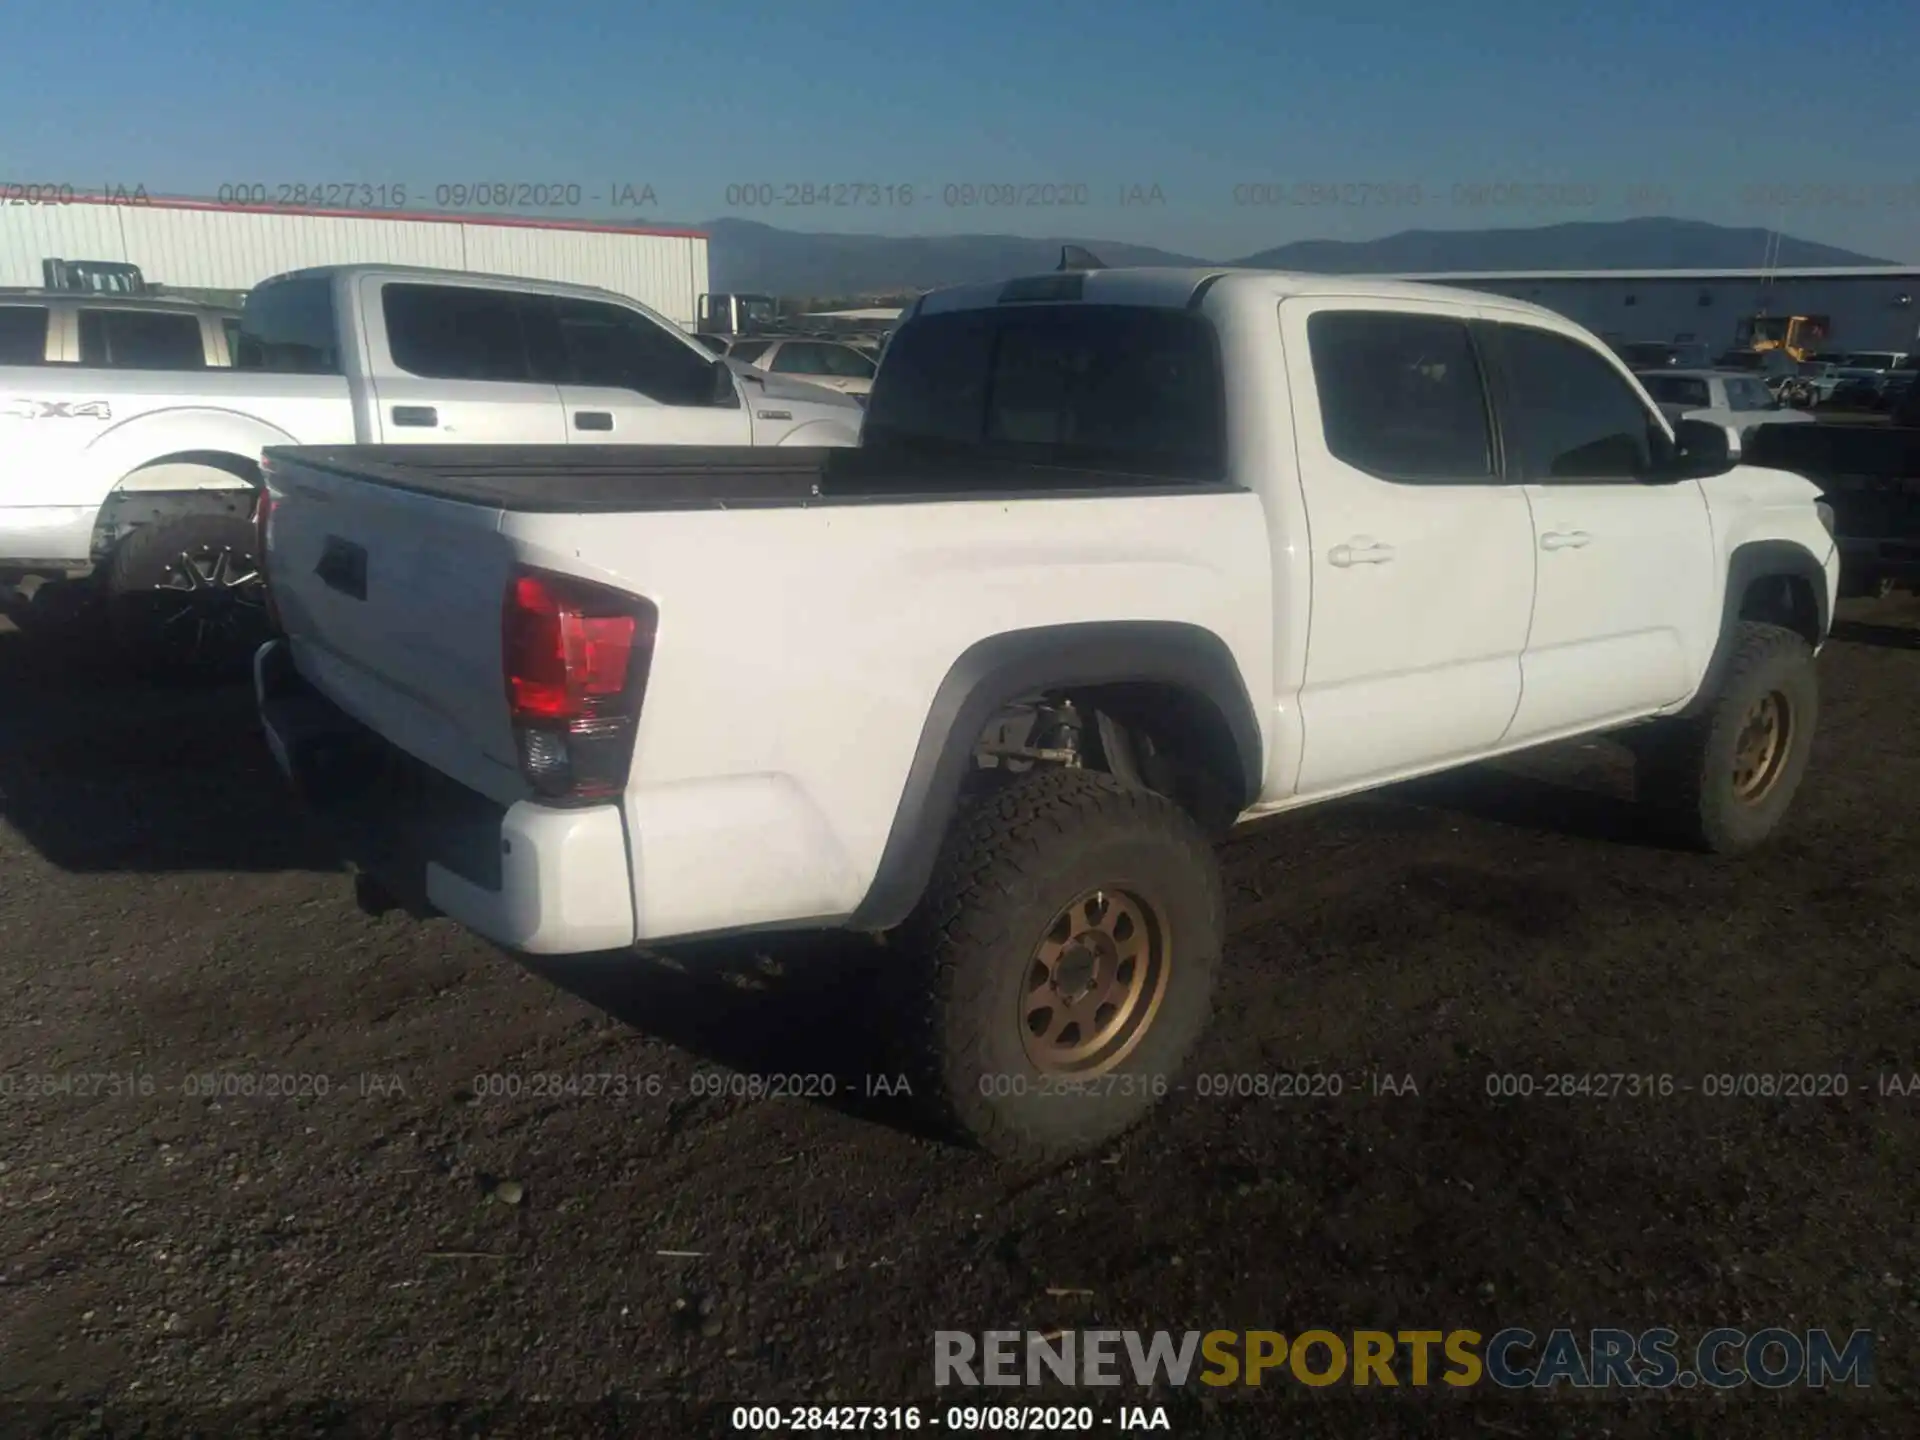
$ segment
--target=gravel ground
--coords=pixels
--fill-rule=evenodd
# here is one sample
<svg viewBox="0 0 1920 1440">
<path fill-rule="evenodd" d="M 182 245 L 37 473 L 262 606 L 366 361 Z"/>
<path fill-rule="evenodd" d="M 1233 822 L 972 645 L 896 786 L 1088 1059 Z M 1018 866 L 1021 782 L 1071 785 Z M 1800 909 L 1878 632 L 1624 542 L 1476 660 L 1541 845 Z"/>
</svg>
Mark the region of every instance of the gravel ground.
<svg viewBox="0 0 1920 1440">
<path fill-rule="evenodd" d="M 1817 1435 L 1920 1433 L 1913 1340 L 1920 1309 L 1920 1096 L 1881 1094 L 1882 1077 L 1920 1073 L 1919 870 L 1908 857 L 1920 765 L 1909 727 L 1920 696 L 1920 603 L 1850 605 L 1824 659 L 1822 736 L 1790 830 L 1759 856 L 1725 863 L 1650 846 L 1621 796 L 1630 773 L 1611 745 L 1574 746 L 1269 822 L 1224 847 L 1234 927 L 1205 1073 L 1339 1072 L 1338 1099 L 1217 1098 L 1191 1085 L 1109 1153 L 1037 1178 L 919 1137 L 890 1098 L 865 1092 L 862 967 L 885 957 L 834 939 L 528 966 L 441 922 L 369 918 L 285 801 L 242 693 L 139 689 L 0 634 L 0 1133 L 0 1430 L 253 1425 L 263 1434 L 411 1425 L 411 1432 L 712 1434 L 731 1403 L 951 1404 L 931 1387 L 933 1330 L 1621 1327 L 1874 1329 L 1877 1383 L 1867 1392 L 1650 1396 L 1624 1410 L 1568 1395 L 1265 1389 L 1120 1397 L 1166 1408 L 1176 1435 L 1588 1434 Z M 1671 1074 L 1670 1096 L 1490 1099 L 1490 1075 Z M 1847 1077 L 1844 1098 L 1706 1098 L 1701 1076 L 1786 1071 Z M 838 1076 L 831 1101 L 702 1094 L 725 1071 Z M 583 1077 L 601 1093 L 542 1093 L 540 1076 Z M 293 1094 L 204 1094 L 230 1084 Z"/>
</svg>

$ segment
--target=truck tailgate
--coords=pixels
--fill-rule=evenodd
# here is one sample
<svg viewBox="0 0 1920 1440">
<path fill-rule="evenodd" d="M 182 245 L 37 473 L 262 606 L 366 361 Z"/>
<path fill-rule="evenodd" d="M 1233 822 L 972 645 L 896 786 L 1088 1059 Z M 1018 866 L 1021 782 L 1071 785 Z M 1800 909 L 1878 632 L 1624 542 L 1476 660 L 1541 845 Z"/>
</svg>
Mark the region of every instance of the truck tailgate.
<svg viewBox="0 0 1920 1440">
<path fill-rule="evenodd" d="M 341 708 L 442 773 L 506 803 L 526 795 L 508 714 L 502 658 L 502 608 L 513 557 L 496 508 L 355 479 L 348 467 L 308 464 L 298 451 L 269 449 L 264 466 L 271 505 L 266 562 L 273 597 L 298 670 Z"/>
</svg>

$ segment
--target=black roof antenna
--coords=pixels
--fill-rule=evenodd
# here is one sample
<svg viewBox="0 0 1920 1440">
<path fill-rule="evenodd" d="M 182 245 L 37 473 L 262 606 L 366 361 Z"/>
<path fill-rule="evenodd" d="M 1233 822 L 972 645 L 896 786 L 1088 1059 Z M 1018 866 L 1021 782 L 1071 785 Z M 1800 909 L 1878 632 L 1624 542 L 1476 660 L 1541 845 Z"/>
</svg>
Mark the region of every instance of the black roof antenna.
<svg viewBox="0 0 1920 1440">
<path fill-rule="evenodd" d="M 1082 247 L 1073 245 L 1063 245 L 1060 264 L 1057 268 L 1060 272 L 1098 270 L 1108 268 L 1088 250 Z"/>
</svg>

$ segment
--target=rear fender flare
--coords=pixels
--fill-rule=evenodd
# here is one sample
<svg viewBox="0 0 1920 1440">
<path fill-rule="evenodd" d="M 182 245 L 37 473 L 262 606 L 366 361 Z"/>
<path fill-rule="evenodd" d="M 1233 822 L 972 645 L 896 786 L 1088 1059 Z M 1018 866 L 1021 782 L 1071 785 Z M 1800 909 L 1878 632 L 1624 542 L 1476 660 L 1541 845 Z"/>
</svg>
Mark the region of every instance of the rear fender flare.
<svg viewBox="0 0 1920 1440">
<path fill-rule="evenodd" d="M 848 925 L 859 930 L 885 930 L 903 921 L 921 899 L 958 806 L 976 743 L 993 716 L 1008 704 L 1036 693 L 1114 684 L 1154 684 L 1175 687 L 1211 707 L 1232 739 L 1243 806 L 1257 799 L 1264 775 L 1264 743 L 1255 710 L 1233 653 L 1216 634 L 1197 625 L 1178 622 L 1129 621 L 1077 623 L 1006 632 L 979 641 L 958 656 L 938 688 L 922 730 L 874 879 Z"/>
</svg>

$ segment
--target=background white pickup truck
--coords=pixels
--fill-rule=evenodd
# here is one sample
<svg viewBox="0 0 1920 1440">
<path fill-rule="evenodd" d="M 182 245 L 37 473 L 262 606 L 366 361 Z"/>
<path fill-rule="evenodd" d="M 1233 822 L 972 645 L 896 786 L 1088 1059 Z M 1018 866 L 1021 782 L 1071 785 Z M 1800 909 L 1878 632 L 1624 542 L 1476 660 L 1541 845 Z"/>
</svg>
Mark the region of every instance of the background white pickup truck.
<svg viewBox="0 0 1920 1440">
<path fill-rule="evenodd" d="M 266 281 L 250 294 L 237 329 L 232 370 L 112 369 L 80 364 L 0 365 L 0 586 L 33 577 L 102 576 L 116 627 L 134 654 L 166 666 L 218 664 L 251 653 L 265 634 L 250 525 L 263 448 L 274 445 L 343 443 L 539 443 L 851 446 L 862 415 L 855 401 L 720 361 L 650 309 L 606 291 L 524 279 L 382 266 L 345 266 L 296 272 Z"/>
<path fill-rule="evenodd" d="M 304 794 L 340 801 L 346 832 L 400 898 L 435 907 L 508 947 L 543 953 L 612 949 L 731 929 L 820 925 L 902 933 L 884 952 L 891 1027 L 916 1086 L 961 1133 L 1015 1157 L 1071 1154 L 1113 1135 L 1162 1095 L 1204 1024 L 1225 922 L 1210 834 L 1255 817 L 1564 737 L 1629 726 L 1652 809 L 1694 846 L 1737 852 L 1773 830 L 1802 777 L 1817 715 L 1813 653 L 1826 636 L 1839 572 L 1828 514 L 1801 477 L 1732 463 L 1726 430 L 1689 421 L 1677 438 L 1624 367 L 1590 334 L 1539 307 L 1447 289 L 1278 273 L 1117 270 L 1042 276 L 927 295 L 891 343 L 858 449 L 775 453 L 357 448 L 269 450 L 268 573 L 288 638 L 262 649 L 255 675 L 269 740 Z"/>
</svg>

